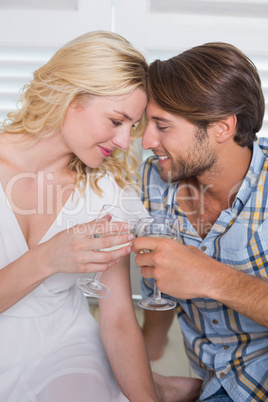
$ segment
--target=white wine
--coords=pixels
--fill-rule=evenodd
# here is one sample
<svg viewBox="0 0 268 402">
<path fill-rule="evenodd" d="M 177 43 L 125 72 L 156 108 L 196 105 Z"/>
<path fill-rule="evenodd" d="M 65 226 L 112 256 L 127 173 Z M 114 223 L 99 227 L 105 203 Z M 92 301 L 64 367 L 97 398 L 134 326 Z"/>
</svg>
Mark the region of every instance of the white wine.
<svg viewBox="0 0 268 402">
<path fill-rule="evenodd" d="M 121 244 L 116 245 L 111 247 L 99 249 L 99 251 L 109 251 L 116 250 L 121 248 L 132 244 L 132 241 L 128 242 Z M 134 232 L 135 231 L 131 230 L 128 232 L 134 234 Z M 101 237 L 103 236 L 97 235 L 94 236 L 97 237 Z"/>
<path fill-rule="evenodd" d="M 99 249 L 99 251 L 109 251 L 116 250 L 131 244 L 133 242 L 127 242 L 127 243 L 115 245 L 115 246 L 110 247 L 102 249 Z"/>
</svg>

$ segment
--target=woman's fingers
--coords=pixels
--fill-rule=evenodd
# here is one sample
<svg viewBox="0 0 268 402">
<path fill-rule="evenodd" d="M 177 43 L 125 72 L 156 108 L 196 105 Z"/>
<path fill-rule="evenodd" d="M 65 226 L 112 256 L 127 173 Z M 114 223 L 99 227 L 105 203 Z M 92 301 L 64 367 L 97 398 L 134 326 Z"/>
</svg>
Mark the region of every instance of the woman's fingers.
<svg viewBox="0 0 268 402">
<path fill-rule="evenodd" d="M 125 222 L 112 222 L 108 221 L 105 219 L 102 220 L 89 222 L 89 223 L 80 224 L 73 227 L 71 229 L 76 235 L 90 237 L 88 238 L 100 236 L 106 233 L 110 233 L 119 234 L 124 233 L 130 231 L 130 226 Z"/>
<path fill-rule="evenodd" d="M 105 221 L 91 222 L 89 224 L 77 225 L 73 227 L 74 243 L 77 249 L 110 251 L 114 249 L 129 245 L 133 241 L 134 237 L 130 230 L 129 225 L 123 222 L 111 222 L 104 220 Z"/>
<path fill-rule="evenodd" d="M 107 251 L 95 250 L 94 252 L 93 250 L 82 252 L 77 257 L 77 263 L 80 267 L 81 272 L 94 271 L 104 271 L 116 264 L 121 258 L 127 255 L 131 252 L 131 247 L 128 245 L 122 247 Z"/>
<path fill-rule="evenodd" d="M 44 252 L 44 257 L 48 264 L 53 268 L 54 272 L 80 273 L 85 272 L 104 271 L 116 264 L 121 257 L 128 255 L 131 251 L 130 243 L 133 241 L 134 236 L 130 233 L 128 224 L 121 222 L 111 222 L 104 220 L 99 222 L 94 221 L 86 224 L 80 224 L 73 227 L 56 235 L 47 242 L 47 246 L 43 245 L 41 248 Z"/>
<path fill-rule="evenodd" d="M 99 222 L 92 222 L 88 225 L 76 225 L 79 227 L 74 227 L 72 245 L 73 251 L 76 255 L 75 259 L 82 270 L 92 269 L 96 271 L 104 271 L 117 263 L 121 257 L 128 255 L 131 251 L 131 244 L 134 238 L 133 234 L 129 232 L 129 226 L 122 222 L 115 222 L 101 221 Z"/>
<path fill-rule="evenodd" d="M 124 246 L 129 246 L 133 240 L 134 238 L 133 234 L 129 233 L 126 233 L 121 235 L 115 234 L 105 234 L 102 236 L 95 238 L 91 239 L 91 244 L 90 249 L 105 251 L 107 252 L 113 250 L 119 249 Z"/>
</svg>

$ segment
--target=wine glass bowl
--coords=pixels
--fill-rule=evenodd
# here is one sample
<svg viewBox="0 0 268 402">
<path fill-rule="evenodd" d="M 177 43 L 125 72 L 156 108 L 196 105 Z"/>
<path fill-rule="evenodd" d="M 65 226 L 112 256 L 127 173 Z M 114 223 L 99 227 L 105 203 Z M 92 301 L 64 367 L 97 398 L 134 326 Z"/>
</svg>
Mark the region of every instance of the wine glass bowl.
<svg viewBox="0 0 268 402">
<path fill-rule="evenodd" d="M 141 218 L 138 222 L 136 228 L 136 235 L 139 237 L 159 237 L 168 239 L 176 241 L 180 241 L 180 233 L 179 224 L 178 220 L 171 217 L 153 217 L 149 218 Z M 144 309 L 151 310 L 161 311 L 168 310 L 172 309 L 176 307 L 176 303 L 169 299 L 161 297 L 161 293 L 154 281 L 154 291 L 153 296 L 142 300 L 138 302 L 138 305 Z M 146 253 L 150 253 L 152 250 L 144 249 L 140 251 L 141 254 Z"/>
</svg>

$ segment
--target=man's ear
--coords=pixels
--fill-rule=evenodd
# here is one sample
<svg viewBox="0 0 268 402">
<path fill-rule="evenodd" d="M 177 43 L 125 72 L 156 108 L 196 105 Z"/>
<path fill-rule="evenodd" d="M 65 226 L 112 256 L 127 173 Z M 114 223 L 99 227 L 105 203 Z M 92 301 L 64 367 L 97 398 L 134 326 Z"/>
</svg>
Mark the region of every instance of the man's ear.
<svg viewBox="0 0 268 402">
<path fill-rule="evenodd" d="M 226 118 L 221 120 L 217 123 L 217 127 L 215 135 L 216 136 L 216 140 L 218 143 L 222 143 L 229 139 L 230 138 L 235 135 L 236 131 L 237 118 L 236 115 L 231 115 Z"/>
</svg>

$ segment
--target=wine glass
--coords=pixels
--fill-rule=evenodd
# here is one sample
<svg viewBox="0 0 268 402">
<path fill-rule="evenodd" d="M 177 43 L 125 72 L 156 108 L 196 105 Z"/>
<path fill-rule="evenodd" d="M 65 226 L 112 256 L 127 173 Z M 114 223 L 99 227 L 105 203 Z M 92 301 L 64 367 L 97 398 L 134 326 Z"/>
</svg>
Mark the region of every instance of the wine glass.
<svg viewBox="0 0 268 402">
<path fill-rule="evenodd" d="M 178 220 L 171 217 L 151 217 L 151 219 L 145 218 L 141 218 L 138 222 L 136 228 L 136 235 L 140 237 L 161 237 L 174 240 L 175 241 L 179 241 L 180 237 L 180 231 L 179 224 Z M 142 300 L 138 302 L 139 306 L 145 309 L 150 310 L 162 311 L 172 309 L 177 306 L 174 301 L 167 299 L 161 297 L 161 293 L 154 281 L 154 291 L 153 296 Z M 140 253 L 148 253 L 152 251 L 145 249 L 140 251 Z"/>
<path fill-rule="evenodd" d="M 102 207 L 96 220 L 96 222 L 100 220 L 105 216 L 109 215 L 111 217 L 111 221 L 123 222 L 127 222 L 130 228 L 129 233 L 131 231 L 134 233 L 135 226 L 139 220 L 138 216 L 131 212 L 116 206 L 107 204 Z M 105 298 L 109 297 L 111 293 L 110 289 L 100 282 L 102 272 L 97 272 L 92 279 L 84 277 L 77 279 L 76 283 L 79 288 L 86 294 L 93 297 L 100 298 Z M 126 246 L 132 243 L 130 241 L 126 243 L 120 244 L 107 248 L 98 250 L 101 251 L 110 251 L 118 249 Z M 100 237 L 105 236 L 118 235 L 118 232 L 114 233 L 106 233 L 102 235 L 96 234 L 92 237 Z M 120 232 L 120 234 L 127 233 L 127 232 Z"/>
</svg>

